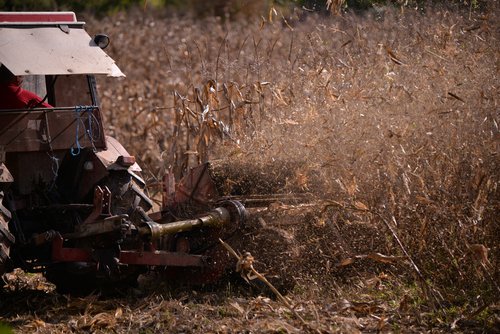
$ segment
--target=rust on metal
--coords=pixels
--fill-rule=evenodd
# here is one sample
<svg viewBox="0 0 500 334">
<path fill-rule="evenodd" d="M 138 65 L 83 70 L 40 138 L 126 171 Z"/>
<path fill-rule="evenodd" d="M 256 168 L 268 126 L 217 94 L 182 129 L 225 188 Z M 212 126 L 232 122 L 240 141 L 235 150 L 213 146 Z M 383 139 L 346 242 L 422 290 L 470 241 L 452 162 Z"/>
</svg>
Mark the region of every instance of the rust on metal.
<svg viewBox="0 0 500 334">
<path fill-rule="evenodd" d="M 119 156 L 116 162 L 120 165 L 125 167 L 129 167 L 133 165 L 136 161 L 134 156 L 126 156 L 120 155 L 122 156 Z"/>
<path fill-rule="evenodd" d="M 92 257 L 90 252 L 84 249 L 76 248 L 67 248 L 63 247 L 63 238 L 60 236 L 58 236 L 53 239 L 52 244 L 52 260 L 58 262 L 92 262 Z"/>
<path fill-rule="evenodd" d="M 110 216 L 111 194 L 110 190 L 106 187 L 102 188 L 99 186 L 97 186 L 94 193 L 94 208 L 90 215 L 88 216 L 82 224 L 94 223 L 99 217 L 104 216 Z"/>
<path fill-rule="evenodd" d="M 117 162 L 120 156 L 133 158 L 127 151 L 117 140 L 112 137 L 106 136 L 105 138 L 108 150 L 100 151 L 96 152 L 97 156 L 103 165 L 109 170 L 122 170 L 125 168 Z M 137 172 L 143 171 L 135 161 L 134 162 L 127 170 Z"/>
<path fill-rule="evenodd" d="M 190 170 L 187 175 L 180 180 L 175 186 L 175 192 L 173 200 L 171 197 L 172 190 L 167 188 L 167 193 L 163 195 L 167 197 L 166 204 L 175 205 L 183 203 L 200 204 L 206 204 L 219 197 L 216 187 L 209 173 L 209 163 L 204 164 Z M 170 198 L 168 197 L 170 192 Z"/>
<path fill-rule="evenodd" d="M 205 265 L 205 260 L 203 256 L 172 252 L 162 251 L 120 251 L 118 257 L 121 264 L 142 265 L 167 266 L 184 267 L 200 267 Z M 79 248 L 71 248 L 63 246 L 63 238 L 60 236 L 56 236 L 52 242 L 52 260 L 58 262 L 85 262 L 90 263 L 94 262 L 91 251 Z"/>
<path fill-rule="evenodd" d="M 76 231 L 72 233 L 65 234 L 62 236 L 66 239 L 73 239 L 80 238 L 102 234 L 109 233 L 118 230 L 122 227 L 122 220 L 128 218 L 128 215 L 115 215 L 96 222 L 91 224 L 82 224 L 75 227 Z"/>
<path fill-rule="evenodd" d="M 127 251 L 121 251 L 119 258 L 120 262 L 126 264 L 145 265 L 164 266 L 187 267 L 199 267 L 204 266 L 204 257 L 199 255 L 191 255 L 182 253 L 162 251 L 147 252 Z"/>
</svg>

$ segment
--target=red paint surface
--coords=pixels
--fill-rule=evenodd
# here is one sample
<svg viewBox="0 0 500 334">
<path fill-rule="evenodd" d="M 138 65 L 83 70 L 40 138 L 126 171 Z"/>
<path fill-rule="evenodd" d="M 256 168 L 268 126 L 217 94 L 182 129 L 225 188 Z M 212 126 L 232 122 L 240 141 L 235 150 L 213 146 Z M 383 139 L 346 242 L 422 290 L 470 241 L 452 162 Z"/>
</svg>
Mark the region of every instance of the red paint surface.
<svg viewBox="0 0 500 334">
<path fill-rule="evenodd" d="M 74 13 L 67 12 L 65 13 L 0 13 L 0 22 L 61 22 L 76 22 L 76 18 Z"/>
</svg>

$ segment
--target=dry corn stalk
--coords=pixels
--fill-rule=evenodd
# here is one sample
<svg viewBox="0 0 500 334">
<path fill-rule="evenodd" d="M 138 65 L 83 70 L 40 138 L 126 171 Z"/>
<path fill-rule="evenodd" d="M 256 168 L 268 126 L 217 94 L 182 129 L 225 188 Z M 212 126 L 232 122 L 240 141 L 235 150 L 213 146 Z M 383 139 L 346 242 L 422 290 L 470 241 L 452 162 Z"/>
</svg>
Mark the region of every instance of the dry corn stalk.
<svg viewBox="0 0 500 334">
<path fill-rule="evenodd" d="M 238 260 L 236 268 L 236 271 L 240 273 L 242 277 L 248 282 L 251 280 L 257 279 L 261 281 L 269 287 L 272 291 L 285 306 L 298 318 L 305 327 L 313 330 L 315 329 L 301 317 L 290 303 L 268 280 L 253 267 L 254 258 L 249 252 L 245 252 L 242 256 L 237 253 L 230 245 L 223 241 L 224 240 L 219 239 L 220 243 Z M 319 333 L 319 330 L 315 330 Z"/>
</svg>

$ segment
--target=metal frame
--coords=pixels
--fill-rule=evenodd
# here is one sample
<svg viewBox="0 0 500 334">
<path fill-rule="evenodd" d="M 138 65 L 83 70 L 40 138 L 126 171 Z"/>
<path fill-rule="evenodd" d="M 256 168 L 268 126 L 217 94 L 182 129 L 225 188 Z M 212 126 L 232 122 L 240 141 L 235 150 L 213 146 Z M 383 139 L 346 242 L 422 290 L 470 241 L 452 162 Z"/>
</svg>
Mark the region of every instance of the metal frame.
<svg viewBox="0 0 500 334">
<path fill-rule="evenodd" d="M 133 250 L 119 251 L 118 256 L 120 264 L 139 265 L 163 266 L 182 267 L 204 267 L 207 263 L 206 257 L 199 255 L 194 255 L 176 252 L 158 251 L 153 248 L 151 251 L 137 250 Z M 91 251 L 86 249 L 76 248 L 64 247 L 64 239 L 59 235 L 52 240 L 52 260 L 55 262 L 79 262 L 96 263 Z"/>
<path fill-rule="evenodd" d="M 3 109 L 0 113 L 0 146 L 3 146 L 5 152 L 21 152 L 48 151 L 62 149 L 68 149 L 74 146 L 76 139 L 75 135 L 77 126 L 80 121 L 75 115 L 75 107 L 59 107 L 55 108 L 15 109 Z M 106 150 L 106 139 L 100 109 L 96 106 L 87 106 L 92 108 L 92 113 L 97 121 L 98 129 L 101 135 L 97 141 L 91 142 L 86 134 L 85 129 L 81 128 L 79 134 L 78 138 L 82 145 L 92 146 L 98 149 Z M 86 122 L 79 127 L 88 127 Z M 44 134 L 47 138 L 41 138 Z"/>
<path fill-rule="evenodd" d="M 86 23 L 82 21 L 78 22 L 66 22 L 62 21 L 60 22 L 0 22 L 0 28 L 27 28 L 50 27 L 57 27 L 66 26 L 70 28 L 82 28 Z"/>
</svg>

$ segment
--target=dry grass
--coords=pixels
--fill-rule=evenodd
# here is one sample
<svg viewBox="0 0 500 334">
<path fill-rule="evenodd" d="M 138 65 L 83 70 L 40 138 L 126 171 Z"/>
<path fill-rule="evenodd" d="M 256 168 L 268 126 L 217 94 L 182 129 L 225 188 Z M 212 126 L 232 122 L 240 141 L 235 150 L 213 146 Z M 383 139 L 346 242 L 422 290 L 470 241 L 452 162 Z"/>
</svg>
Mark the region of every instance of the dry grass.
<svg viewBox="0 0 500 334">
<path fill-rule="evenodd" d="M 260 213 L 249 226 L 250 235 L 246 245 L 270 276 L 276 274 L 296 285 L 293 291 L 300 314 L 322 332 L 346 332 L 388 330 L 420 331 L 436 326 L 447 332 L 452 326 L 473 330 L 498 327 L 499 265 L 499 148 L 499 26 L 496 18 L 500 12 L 494 1 L 485 15 L 472 15 L 433 8 L 424 13 L 383 11 L 375 17 L 350 15 L 282 20 L 279 12 L 266 14 L 265 19 L 233 22 L 209 18 L 199 20 L 162 17 L 138 12 L 113 16 L 100 21 L 88 20 L 90 30 L 106 31 L 113 38 L 109 52 L 128 77 L 118 82 L 106 79 L 99 81 L 109 134 L 118 138 L 141 162 L 153 186 L 168 169 L 180 176 L 186 168 L 206 159 L 217 159 L 231 177 L 226 188 L 227 193 L 254 193 L 307 194 L 311 206 L 286 207 L 279 202 Z M 292 332 L 300 326 L 279 303 L 229 292 L 224 299 L 205 301 L 209 293 L 148 302 L 141 300 L 120 306 L 119 331 L 136 328 L 135 313 L 147 310 L 144 316 L 154 316 L 159 304 L 168 311 L 164 319 L 152 318 L 142 325 L 153 331 L 183 331 L 181 319 L 192 318 L 196 325 L 187 332 L 230 332 L 245 329 L 258 332 Z M 288 243 L 272 246 L 274 234 Z M 99 323 L 90 318 L 84 323 L 92 329 Z"/>
</svg>

